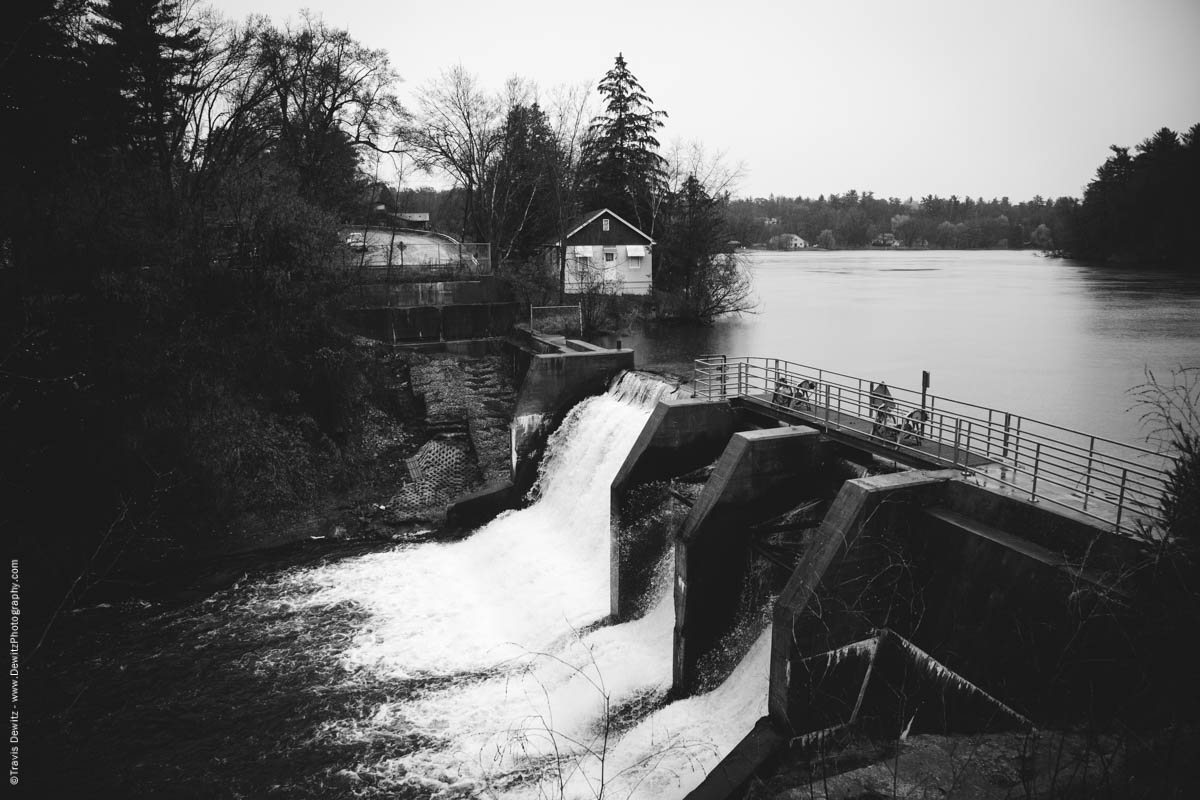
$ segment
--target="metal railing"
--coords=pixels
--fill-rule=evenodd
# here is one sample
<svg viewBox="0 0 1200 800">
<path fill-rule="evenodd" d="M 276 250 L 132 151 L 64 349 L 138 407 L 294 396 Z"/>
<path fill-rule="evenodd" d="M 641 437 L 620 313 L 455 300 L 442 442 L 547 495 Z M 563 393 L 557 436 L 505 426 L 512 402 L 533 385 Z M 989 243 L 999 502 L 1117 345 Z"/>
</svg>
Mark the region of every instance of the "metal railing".
<svg viewBox="0 0 1200 800">
<path fill-rule="evenodd" d="M 1043 501 L 1070 508 L 1119 531 L 1134 532 L 1161 527 L 1164 521 L 1160 506 L 1172 457 L 1157 452 L 996 409 L 892 386 L 884 400 L 871 380 L 779 359 L 709 355 L 695 359 L 694 396 L 709 398 L 752 397 L 775 408 L 786 409 L 829 430 L 849 432 L 928 463 L 973 473 L 1023 494 L 1035 502 Z"/>
</svg>

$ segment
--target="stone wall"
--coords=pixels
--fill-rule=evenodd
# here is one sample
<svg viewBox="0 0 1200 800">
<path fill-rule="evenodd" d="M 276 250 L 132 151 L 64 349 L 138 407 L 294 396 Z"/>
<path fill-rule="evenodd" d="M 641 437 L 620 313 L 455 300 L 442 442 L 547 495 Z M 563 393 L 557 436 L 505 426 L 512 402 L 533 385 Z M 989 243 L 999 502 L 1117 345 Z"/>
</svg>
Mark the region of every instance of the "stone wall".
<svg viewBox="0 0 1200 800">
<path fill-rule="evenodd" d="M 430 305 L 384 308 L 353 308 L 343 310 L 340 315 L 344 323 L 358 334 L 385 342 L 444 341 L 507 336 L 517 318 L 518 307 L 515 302 L 436 306 Z"/>
</svg>

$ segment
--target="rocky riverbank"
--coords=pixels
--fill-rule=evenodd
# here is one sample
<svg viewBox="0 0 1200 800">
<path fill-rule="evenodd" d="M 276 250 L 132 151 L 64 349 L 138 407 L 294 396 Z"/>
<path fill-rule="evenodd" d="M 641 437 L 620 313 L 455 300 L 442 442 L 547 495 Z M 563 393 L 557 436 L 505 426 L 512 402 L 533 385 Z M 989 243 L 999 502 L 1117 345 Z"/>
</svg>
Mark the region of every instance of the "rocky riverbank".
<svg viewBox="0 0 1200 800">
<path fill-rule="evenodd" d="M 317 459 L 294 459 L 300 474 L 288 478 L 315 485 L 310 501 L 280 508 L 277 504 L 243 509 L 200 536 L 162 528 L 144 537 L 141 548 L 94 584 L 86 599 L 91 602 L 140 595 L 189 597 L 231 584 L 246 570 L 276 562 L 286 564 L 327 551 L 339 551 L 358 543 L 419 540 L 439 535 L 448 503 L 488 482 L 507 477 L 509 468 L 509 425 L 515 398 L 514 384 L 503 357 L 421 353 L 387 347 L 368 340 L 355 341 L 363 365 L 354 403 L 346 415 L 344 440 L 338 446 L 324 437 L 298 437 L 298 444 L 341 464 L 341 479 L 328 483 Z"/>
</svg>

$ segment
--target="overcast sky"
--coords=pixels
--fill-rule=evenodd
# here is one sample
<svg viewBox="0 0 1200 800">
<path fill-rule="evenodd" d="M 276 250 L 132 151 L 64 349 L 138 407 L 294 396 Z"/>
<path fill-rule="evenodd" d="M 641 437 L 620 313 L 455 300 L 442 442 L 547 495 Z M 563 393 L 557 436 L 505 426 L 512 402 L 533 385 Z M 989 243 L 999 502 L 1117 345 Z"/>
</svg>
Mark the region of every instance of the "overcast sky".
<svg viewBox="0 0 1200 800">
<path fill-rule="evenodd" d="M 1133 146 L 1164 125 L 1181 132 L 1200 120 L 1200 0 L 1010 0 L 805 1 L 613 0 L 592 3 L 480 0 L 217 0 L 214 5 L 233 18 L 261 12 L 280 24 L 308 8 L 370 47 L 385 48 L 403 79 L 401 98 L 457 62 L 497 89 L 513 74 L 535 80 L 543 89 L 565 83 L 596 84 L 620 51 L 657 107 L 670 115 L 661 140 L 699 140 L 747 168 L 737 193 L 744 196 L 829 194 L 853 188 L 903 198 L 928 194 L 993 197 L 1078 196 L 1114 143 Z"/>
</svg>

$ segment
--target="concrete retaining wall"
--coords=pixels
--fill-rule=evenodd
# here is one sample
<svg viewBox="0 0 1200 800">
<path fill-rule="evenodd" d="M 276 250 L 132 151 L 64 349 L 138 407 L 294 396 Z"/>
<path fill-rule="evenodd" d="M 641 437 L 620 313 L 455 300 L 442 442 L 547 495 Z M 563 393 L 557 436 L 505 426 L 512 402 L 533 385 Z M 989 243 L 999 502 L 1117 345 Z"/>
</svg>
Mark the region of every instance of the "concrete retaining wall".
<svg viewBox="0 0 1200 800">
<path fill-rule="evenodd" d="M 991 526 L 989 518 L 965 517 L 941 505 L 927 511 L 921 523 L 896 542 L 910 554 L 914 582 L 921 587 L 919 600 L 926 612 L 909 638 L 958 673 L 1042 724 L 1053 724 L 1086 714 L 1093 720 L 1102 720 L 1128 700 L 1130 667 L 1135 663 L 1129 601 L 1113 586 L 1114 574 L 1072 560 L 1032 542 L 1047 532 L 1036 524 L 1016 532 Z M 943 496 L 955 497 L 962 489 L 951 481 Z"/>
<path fill-rule="evenodd" d="M 1145 547 L 1137 540 L 1099 528 L 1096 521 L 1061 506 L 1030 502 L 1026 496 L 1005 494 L 965 481 L 956 481 L 948 486 L 943 502 L 945 506 L 967 517 L 984 521 L 990 526 L 1016 534 L 1033 543 L 1074 560 L 1103 568 L 1120 567 L 1142 559 Z"/>
<path fill-rule="evenodd" d="M 385 342 L 395 341 L 400 342 L 452 340 L 506 336 L 517 318 L 517 303 L 490 303 L 470 305 L 420 306 L 343 310 L 340 315 L 344 322 L 359 334 Z"/>
<path fill-rule="evenodd" d="M 506 285 L 493 276 L 485 276 L 475 280 L 463 281 L 439 281 L 368 284 L 352 287 L 348 290 L 343 302 L 347 307 L 360 308 L 465 305 L 476 305 L 512 301 L 512 296 Z"/>
</svg>

